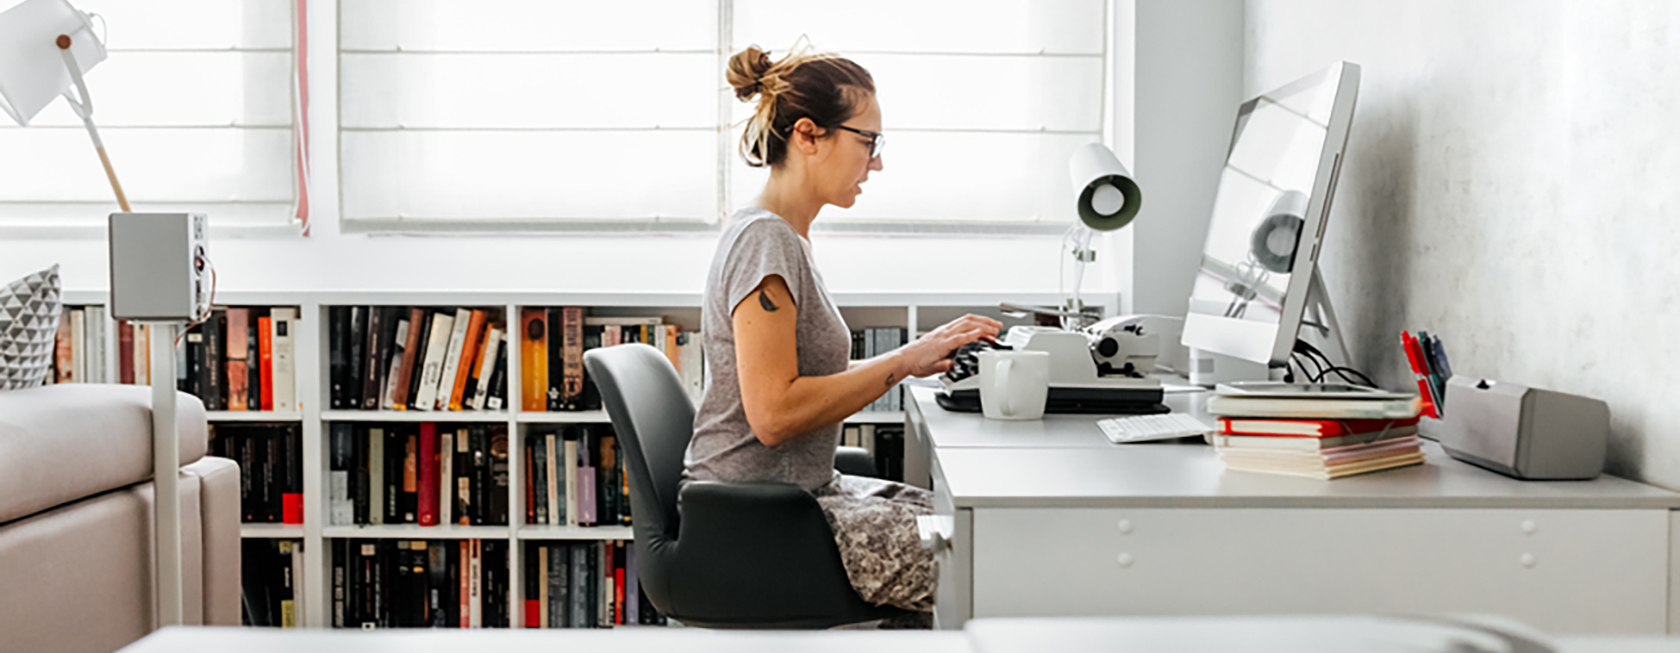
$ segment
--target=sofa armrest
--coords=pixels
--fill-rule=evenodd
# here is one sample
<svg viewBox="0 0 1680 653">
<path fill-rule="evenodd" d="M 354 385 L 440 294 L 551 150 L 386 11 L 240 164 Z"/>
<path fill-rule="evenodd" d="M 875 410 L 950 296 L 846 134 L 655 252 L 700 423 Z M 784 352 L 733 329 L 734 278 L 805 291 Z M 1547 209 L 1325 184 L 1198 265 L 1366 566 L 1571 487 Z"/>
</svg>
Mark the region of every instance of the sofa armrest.
<svg viewBox="0 0 1680 653">
<path fill-rule="evenodd" d="M 837 448 L 834 466 L 836 470 L 847 475 L 877 478 L 878 474 L 874 458 L 865 448 L 843 446 Z"/>
<path fill-rule="evenodd" d="M 240 497 L 240 468 L 232 460 L 216 457 L 206 457 L 191 465 L 183 468 L 183 472 L 198 477 L 201 494 L 199 504 L 201 530 L 203 626 L 241 626 L 241 567 L 242 561 Z"/>
</svg>

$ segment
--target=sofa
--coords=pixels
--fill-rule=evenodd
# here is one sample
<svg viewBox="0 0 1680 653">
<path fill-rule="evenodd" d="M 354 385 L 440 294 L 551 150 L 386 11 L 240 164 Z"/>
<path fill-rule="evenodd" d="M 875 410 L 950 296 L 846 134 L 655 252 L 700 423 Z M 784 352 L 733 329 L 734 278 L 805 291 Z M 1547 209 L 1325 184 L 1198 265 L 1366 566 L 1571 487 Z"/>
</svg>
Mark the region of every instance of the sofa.
<svg viewBox="0 0 1680 653">
<path fill-rule="evenodd" d="M 157 628 L 153 583 L 151 391 L 149 387 L 87 384 L 69 384 L 0 392 L 0 649 L 9 651 L 110 652 L 123 647 Z M 207 456 L 206 412 L 197 398 L 178 393 L 177 425 L 179 433 L 184 622 L 191 625 L 240 625 L 240 473 L 234 461 Z"/>
</svg>

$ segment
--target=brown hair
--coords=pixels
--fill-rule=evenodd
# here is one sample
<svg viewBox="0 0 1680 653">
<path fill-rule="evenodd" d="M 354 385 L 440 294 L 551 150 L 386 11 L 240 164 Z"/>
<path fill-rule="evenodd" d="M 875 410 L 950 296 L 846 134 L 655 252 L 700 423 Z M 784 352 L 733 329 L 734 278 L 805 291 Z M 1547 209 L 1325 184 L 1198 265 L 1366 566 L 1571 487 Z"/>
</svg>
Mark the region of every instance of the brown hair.
<svg viewBox="0 0 1680 653">
<path fill-rule="evenodd" d="M 727 77 L 738 99 L 749 102 L 756 95 L 761 95 L 755 113 L 747 122 L 740 146 L 741 156 L 752 167 L 776 166 L 786 159 L 787 140 L 795 122 L 807 117 L 820 128 L 831 130 L 853 116 L 856 110 L 857 91 L 874 92 L 873 80 L 870 74 L 858 64 L 834 54 L 795 51 L 773 64 L 768 54 L 754 45 L 730 58 Z"/>
</svg>

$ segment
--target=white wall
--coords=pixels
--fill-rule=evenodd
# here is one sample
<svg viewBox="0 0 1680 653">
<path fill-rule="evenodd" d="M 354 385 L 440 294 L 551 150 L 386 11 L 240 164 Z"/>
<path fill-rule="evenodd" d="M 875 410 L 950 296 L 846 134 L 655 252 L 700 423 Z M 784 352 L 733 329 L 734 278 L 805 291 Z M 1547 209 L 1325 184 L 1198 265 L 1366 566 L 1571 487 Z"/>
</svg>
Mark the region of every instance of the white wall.
<svg viewBox="0 0 1680 653">
<path fill-rule="evenodd" d="M 1611 2 L 1544 0 L 1386 2 L 1373 0 L 1248 0 L 1245 95 L 1257 94 L 1342 58 L 1363 65 L 1364 79 L 1322 261 L 1328 284 L 1357 360 L 1389 387 L 1407 387 L 1408 371 L 1396 337 L 1402 329 L 1424 329 L 1447 339 L 1454 371 L 1593 396 L 1609 401 L 1613 415 L 1610 471 L 1680 489 L 1680 298 L 1680 89 L 1680 3 L 1658 0 Z"/>
<path fill-rule="evenodd" d="M 1131 163 L 1144 197 L 1142 212 L 1132 226 L 1131 308 L 1134 312 L 1184 316 L 1206 234 L 1219 177 L 1242 95 L 1244 6 L 1242 0 L 1142 0 L 1121 5 L 1135 5 L 1135 31 L 1129 51 L 1133 65 L 1121 75 L 1130 75 Z"/>
<path fill-rule="evenodd" d="M 450 237 L 377 237 L 338 234 L 336 196 L 336 91 L 335 66 L 336 18 L 331 1 L 311 5 L 309 30 L 315 56 L 310 64 L 313 169 L 317 185 L 313 235 L 305 239 L 218 239 L 211 247 L 223 290 L 549 290 L 700 291 L 716 242 L 715 235 Z M 814 250 L 828 285 L 835 291 L 945 291 L 1056 292 L 1060 237 L 894 236 L 814 235 Z M 104 240 L 65 241 L 20 239 L 0 232 L 0 280 L 8 280 L 59 262 L 67 290 L 99 290 L 108 286 Z M 1086 277 L 1085 291 L 1113 302 L 1112 259 Z M 86 165 L 97 166 L 96 156 L 89 150 Z M 893 170 L 889 153 L 885 173 Z"/>
</svg>

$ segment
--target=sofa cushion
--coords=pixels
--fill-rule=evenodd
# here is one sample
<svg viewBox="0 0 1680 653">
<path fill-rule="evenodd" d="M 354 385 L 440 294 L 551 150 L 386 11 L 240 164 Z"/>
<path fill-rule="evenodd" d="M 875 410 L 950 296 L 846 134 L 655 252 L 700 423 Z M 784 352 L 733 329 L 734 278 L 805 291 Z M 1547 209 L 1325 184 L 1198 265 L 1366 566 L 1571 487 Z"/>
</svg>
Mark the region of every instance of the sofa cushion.
<svg viewBox="0 0 1680 653">
<path fill-rule="evenodd" d="M 45 381 L 53 360 L 55 338 L 60 319 L 61 291 L 57 265 L 14 281 L 0 289 L 0 390 L 6 390 L 39 386 Z"/>
<path fill-rule="evenodd" d="M 151 388 L 143 386 L 84 384 L 63 384 L 0 393 L 0 524 L 99 493 L 149 480 L 152 474 Z M 180 464 L 186 466 L 204 457 L 207 448 L 206 415 L 199 399 L 177 392 L 177 422 Z"/>
</svg>

